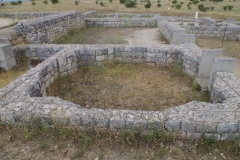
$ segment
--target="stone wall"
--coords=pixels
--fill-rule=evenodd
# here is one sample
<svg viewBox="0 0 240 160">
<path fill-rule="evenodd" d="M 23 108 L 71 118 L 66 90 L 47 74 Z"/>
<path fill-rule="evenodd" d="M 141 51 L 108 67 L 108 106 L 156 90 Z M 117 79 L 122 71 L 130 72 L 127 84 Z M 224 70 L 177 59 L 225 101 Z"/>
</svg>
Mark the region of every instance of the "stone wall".
<svg viewBox="0 0 240 160">
<path fill-rule="evenodd" d="M 87 26 L 105 27 L 156 27 L 157 25 L 157 19 L 155 18 L 86 18 L 85 21 Z"/>
<path fill-rule="evenodd" d="M 240 97 L 240 80 L 235 77 L 232 73 L 224 72 L 217 72 L 217 73 L 213 75 L 212 85 L 211 98 L 211 102 L 216 103 L 221 103 L 227 100 L 228 99 L 232 99 L 238 97 Z"/>
<path fill-rule="evenodd" d="M 17 12 L 13 13 L 15 12 L 7 13 L 8 12 L 4 13 L 5 12 L 0 13 L 0 17 L 9 18 L 24 19 L 29 19 L 43 17 L 55 14 L 58 14 L 62 12 L 58 12 L 54 11 L 56 12 Z"/>
<path fill-rule="evenodd" d="M 193 34 L 189 34 L 188 35 L 187 30 L 180 26 L 178 22 L 174 22 L 164 21 L 162 19 L 158 19 L 157 24 L 157 25 L 164 36 L 168 39 L 171 44 L 178 44 L 191 43 L 195 43 L 196 37 L 197 36 Z"/>
<path fill-rule="evenodd" d="M 114 131 L 119 130 L 133 130 L 146 133 L 153 128 L 160 131 L 164 130 L 177 132 L 181 137 L 193 139 L 203 137 L 207 137 L 214 138 L 218 140 L 231 140 L 238 137 L 240 133 L 239 117 L 240 113 L 239 107 L 240 103 L 240 96 L 227 96 L 232 94 L 232 91 L 227 92 L 225 83 L 219 87 L 214 87 L 219 84 L 218 79 L 224 80 L 237 90 L 236 86 L 240 86 L 239 82 L 235 81 L 236 77 L 228 73 L 216 73 L 213 82 L 214 88 L 212 93 L 212 97 L 216 97 L 222 95 L 226 96 L 225 100 L 223 104 L 218 103 L 214 104 L 203 102 L 192 102 L 163 111 L 138 111 L 105 109 L 87 109 L 75 104 L 53 97 L 46 97 L 46 89 L 59 76 L 65 76 L 73 73 L 77 71 L 77 67 L 88 64 L 97 64 L 114 60 L 122 62 L 142 63 L 144 62 L 164 64 L 164 65 L 183 60 L 182 63 L 186 65 L 189 57 L 194 57 L 201 56 L 201 53 L 195 54 L 197 47 L 193 44 L 188 44 L 184 45 L 139 46 L 119 45 L 45 45 L 48 51 L 58 47 L 59 52 L 51 53 L 54 55 L 46 55 L 50 57 L 38 65 L 19 78 L 0 90 L 0 117 L 1 123 L 12 123 L 29 122 L 34 117 L 47 124 L 52 125 L 54 120 L 58 120 L 74 127 L 83 128 L 87 126 L 102 128 L 106 128 Z M 40 58 L 41 54 L 46 56 L 40 45 L 27 45 L 25 48 L 26 54 L 31 56 L 37 52 Z M 229 76 L 229 79 L 223 79 Z"/>
<path fill-rule="evenodd" d="M 115 18 L 156 18 L 160 15 L 158 14 L 140 14 L 124 13 L 111 13 L 107 14 L 99 14 L 98 17 L 100 18 L 102 17 L 106 17 L 110 18 L 108 17 Z"/>
<path fill-rule="evenodd" d="M 0 68 L 1 68 L 7 71 L 11 69 L 16 65 L 16 61 L 13 53 L 12 48 L 10 44 L 0 44 Z"/>
<path fill-rule="evenodd" d="M 96 16 L 97 15 L 97 11 L 96 10 L 92 10 L 87 12 L 82 13 L 85 18 L 91 18 Z"/>
<path fill-rule="evenodd" d="M 199 37 L 218 38 L 222 38 L 225 34 L 225 39 L 232 40 L 239 40 L 240 38 L 240 24 L 236 23 L 233 21 L 225 20 L 227 21 L 218 21 L 214 19 L 207 17 L 203 18 L 201 18 L 198 20 L 193 21 L 196 23 L 192 23 L 189 25 L 182 25 L 182 27 L 186 28 L 190 34 L 195 34 Z"/>
<path fill-rule="evenodd" d="M 44 43 L 48 43 L 53 41 L 57 38 L 61 36 L 66 34 L 70 29 L 77 27 L 82 27 L 84 24 L 84 18 L 82 14 L 80 12 L 76 11 L 68 11 L 70 12 L 65 12 L 60 14 L 56 14 L 35 19 L 24 22 L 22 22 L 14 26 L 14 30 L 16 31 L 16 35 L 20 37 L 25 37 L 27 41 L 28 41 L 33 44 Z"/>
</svg>

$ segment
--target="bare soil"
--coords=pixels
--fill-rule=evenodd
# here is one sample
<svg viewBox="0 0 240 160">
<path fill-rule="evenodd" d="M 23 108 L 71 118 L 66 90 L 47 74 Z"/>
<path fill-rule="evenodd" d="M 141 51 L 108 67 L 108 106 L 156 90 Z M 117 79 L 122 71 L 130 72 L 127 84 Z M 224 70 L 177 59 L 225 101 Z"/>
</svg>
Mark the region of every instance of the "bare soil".
<svg viewBox="0 0 240 160">
<path fill-rule="evenodd" d="M 132 28 L 118 27 L 114 28 L 104 27 L 97 28 L 99 27 L 90 27 L 88 28 L 78 29 L 74 29 L 70 31 L 68 35 L 60 37 L 59 39 L 54 42 L 54 43 L 61 44 L 133 44 L 152 45 L 156 44 L 154 45 L 165 43 L 161 36 L 160 32 L 158 28 L 148 28 L 144 27 Z"/>
</svg>

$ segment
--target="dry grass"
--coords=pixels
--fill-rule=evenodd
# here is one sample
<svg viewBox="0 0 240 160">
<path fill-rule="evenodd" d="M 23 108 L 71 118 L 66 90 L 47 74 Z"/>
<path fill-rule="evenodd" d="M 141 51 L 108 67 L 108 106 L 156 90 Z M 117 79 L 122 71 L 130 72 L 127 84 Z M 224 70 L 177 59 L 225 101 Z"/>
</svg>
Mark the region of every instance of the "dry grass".
<svg viewBox="0 0 240 160">
<path fill-rule="evenodd" d="M 75 128 L 71 128 L 57 125 L 53 128 L 40 123 L 31 123 L 35 125 L 28 126 L 24 125 L 13 126 L 15 125 L 6 125 L 0 124 L 0 155 L 1 159 L 46 159 L 51 160 L 56 159 L 65 160 L 67 159 L 72 160 L 76 159 L 89 160 L 97 159 L 102 160 L 116 159 L 125 160 L 142 159 L 161 160 L 165 159 L 188 160 L 217 159 L 222 159 L 220 153 L 227 157 L 228 159 L 237 160 L 240 158 L 240 149 L 238 141 L 216 141 L 211 139 L 185 140 L 179 139 L 179 137 L 171 133 L 159 132 L 155 130 L 151 130 L 153 134 L 146 136 L 134 132 L 126 133 L 123 132 L 115 133 L 108 131 L 100 131 L 96 129 L 89 128 L 84 131 L 78 130 Z"/>
<path fill-rule="evenodd" d="M 48 96 L 57 96 L 66 100 L 71 101 L 84 107 L 101 108 L 129 109 L 138 110 L 163 110 L 175 106 L 181 105 L 194 100 L 201 101 L 208 101 L 209 97 L 202 92 L 198 92 L 193 89 L 191 79 L 179 73 L 179 70 L 174 72 L 175 67 L 154 67 L 145 65 L 123 64 L 117 64 L 111 63 L 104 66 L 91 66 L 79 68 L 77 73 L 67 77 L 58 79 L 53 85 L 51 85 L 48 91 Z"/>
<path fill-rule="evenodd" d="M 196 44 L 200 47 L 213 49 L 216 48 L 224 48 L 223 53 L 224 56 L 228 56 L 240 60 L 240 41 L 231 41 L 225 40 L 222 47 L 222 39 L 214 38 L 197 38 L 196 40 Z"/>
<path fill-rule="evenodd" d="M 102 28 L 94 27 L 84 27 L 86 28 L 77 29 L 73 29 L 66 35 L 61 37 L 53 43 L 60 44 L 126 44 L 129 42 L 125 40 L 125 36 L 134 31 L 138 29 L 134 28 L 110 28 L 100 27 Z"/>
<path fill-rule="evenodd" d="M 31 2 L 25 2 L 19 6 L 11 6 L 8 2 L 6 7 L 0 7 L 0 12 L 25 12 L 56 11 L 78 10 L 82 11 L 82 12 L 95 9 L 102 13 L 111 12 L 118 12 L 141 13 L 160 13 L 161 15 L 180 16 L 190 16 L 194 17 L 195 11 L 198 11 L 197 5 L 191 4 L 192 8 L 190 11 L 187 7 L 187 3 L 191 1 L 187 0 L 180 0 L 184 3 L 181 9 L 179 10 L 171 7 L 172 2 L 167 0 L 162 0 L 161 3 L 162 4 L 161 8 L 157 8 L 157 0 L 151 0 L 152 4 L 151 8 L 147 9 L 144 6 L 144 0 L 142 4 L 139 0 L 136 8 L 127 8 L 122 4 L 119 3 L 119 0 L 114 1 L 110 4 L 108 0 L 102 0 L 106 6 L 102 7 L 100 5 L 96 5 L 95 0 L 81 0 L 77 6 L 74 0 L 69 1 L 59 0 L 60 2 L 59 4 L 53 5 L 49 1 L 48 5 L 43 4 L 42 0 L 36 0 L 36 6 L 31 5 Z M 227 1 L 229 0 L 224 0 L 224 2 L 218 2 L 220 3 L 205 1 L 207 2 L 201 2 L 198 4 L 202 3 L 210 7 L 215 7 L 214 11 L 199 12 L 199 16 L 209 16 L 214 18 L 223 19 L 230 17 L 236 18 L 236 20 L 240 20 L 240 0 L 234 0 Z M 232 5 L 235 7 L 230 11 L 223 11 L 222 7 L 226 5 Z"/>
<path fill-rule="evenodd" d="M 27 60 L 27 58 L 22 55 L 19 55 L 16 59 L 17 65 L 10 70 L 11 71 L 5 72 L 4 70 L 0 70 L 0 88 L 2 88 L 8 84 L 9 83 L 13 81 L 17 78 L 19 77 L 28 71 Z"/>
</svg>

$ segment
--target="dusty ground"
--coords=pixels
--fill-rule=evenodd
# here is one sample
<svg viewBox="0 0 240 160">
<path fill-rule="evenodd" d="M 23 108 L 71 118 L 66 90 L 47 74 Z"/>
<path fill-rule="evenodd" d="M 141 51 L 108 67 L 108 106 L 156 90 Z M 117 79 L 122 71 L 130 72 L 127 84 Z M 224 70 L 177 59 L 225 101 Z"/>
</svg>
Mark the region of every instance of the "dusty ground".
<svg viewBox="0 0 240 160">
<path fill-rule="evenodd" d="M 0 19 L 0 29 L 8 26 L 14 23 L 14 20 L 13 19 L 1 18 Z"/>
<path fill-rule="evenodd" d="M 145 28 L 143 29 L 136 30 L 134 31 L 129 33 L 129 35 L 124 38 L 128 41 L 129 44 L 133 44 L 138 45 L 136 44 L 151 45 L 156 45 L 161 44 L 164 42 L 160 41 L 159 36 L 160 32 L 159 34 L 159 29 L 157 28 Z"/>
<path fill-rule="evenodd" d="M 95 27 L 88 27 L 90 28 L 76 29 L 72 29 L 68 35 L 62 37 L 54 42 L 54 43 L 61 44 L 141 44 L 145 45 L 160 44 L 165 43 L 167 42 L 162 42 L 161 36 L 158 28 L 148 28 L 144 27 L 132 28 L 109 28 L 103 27 L 99 28 Z"/>
</svg>

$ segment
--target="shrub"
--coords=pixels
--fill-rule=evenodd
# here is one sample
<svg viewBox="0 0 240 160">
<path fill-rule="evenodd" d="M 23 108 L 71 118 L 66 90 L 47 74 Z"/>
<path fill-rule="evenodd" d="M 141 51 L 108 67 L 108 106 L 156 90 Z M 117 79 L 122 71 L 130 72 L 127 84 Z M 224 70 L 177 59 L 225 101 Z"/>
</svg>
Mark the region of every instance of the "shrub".
<svg viewBox="0 0 240 160">
<path fill-rule="evenodd" d="M 23 3 L 21 2 L 23 1 L 19 0 L 17 2 L 18 5 L 21 5 Z"/>
<path fill-rule="evenodd" d="M 32 5 L 36 5 L 35 0 L 34 2 L 33 0 Z"/>
<path fill-rule="evenodd" d="M 147 8 L 150 8 L 151 6 L 151 2 L 149 1 L 146 2 L 148 3 L 144 5 L 146 9 Z"/>
<path fill-rule="evenodd" d="M 11 2 L 9 3 L 13 6 L 19 4 L 16 2 Z"/>
<path fill-rule="evenodd" d="M 157 7 L 161 7 L 161 4 L 159 3 L 158 2 Z"/>
<path fill-rule="evenodd" d="M 47 2 L 49 1 L 45 0 L 42 2 L 46 5 L 49 3 Z"/>
<path fill-rule="evenodd" d="M 215 7 L 211 7 L 211 10 L 214 10 Z"/>
<path fill-rule="evenodd" d="M 233 6 L 231 5 L 227 7 L 229 8 L 227 9 L 232 10 Z"/>
<path fill-rule="evenodd" d="M 173 8 L 176 6 L 172 5 L 170 6 Z"/>
<path fill-rule="evenodd" d="M 226 11 L 228 7 L 229 6 L 223 6 L 224 11 Z"/>
<path fill-rule="evenodd" d="M 204 6 L 204 4 L 199 4 L 198 7 L 199 10 L 203 12 L 206 12 L 209 8 Z"/>
<path fill-rule="evenodd" d="M 162 0 L 157 0 L 157 3 L 160 3 L 161 1 Z"/>
<path fill-rule="evenodd" d="M 57 0 L 51 0 L 52 4 L 54 5 L 60 2 Z"/>
<path fill-rule="evenodd" d="M 191 6 L 189 5 L 186 6 L 188 7 L 186 8 L 191 9 Z"/>
<path fill-rule="evenodd" d="M 104 3 L 103 2 L 98 3 L 101 4 L 99 5 L 103 7 L 104 5 Z"/>
<path fill-rule="evenodd" d="M 196 5 L 196 4 L 200 2 L 198 0 L 194 0 L 192 3 Z"/>
<path fill-rule="evenodd" d="M 109 0 L 109 3 L 112 3 L 113 0 Z"/>
<path fill-rule="evenodd" d="M 96 5 L 98 5 L 98 0 L 95 1 Z"/>
<path fill-rule="evenodd" d="M 179 9 L 183 6 L 180 4 L 176 4 L 175 7 L 177 9 Z"/>
<path fill-rule="evenodd" d="M 75 5 L 78 5 L 80 3 L 76 0 L 75 1 Z"/>
<path fill-rule="evenodd" d="M 126 0 L 125 5 L 127 8 L 132 8 L 136 6 L 136 2 L 135 2 L 131 0 Z"/>
<path fill-rule="evenodd" d="M 180 4 L 184 4 L 184 2 L 180 2 Z"/>
<path fill-rule="evenodd" d="M 179 2 L 177 0 L 173 0 L 172 3 L 175 4 Z"/>
<path fill-rule="evenodd" d="M 119 0 L 120 2 L 120 4 L 123 4 L 127 1 L 125 0 Z"/>
</svg>

